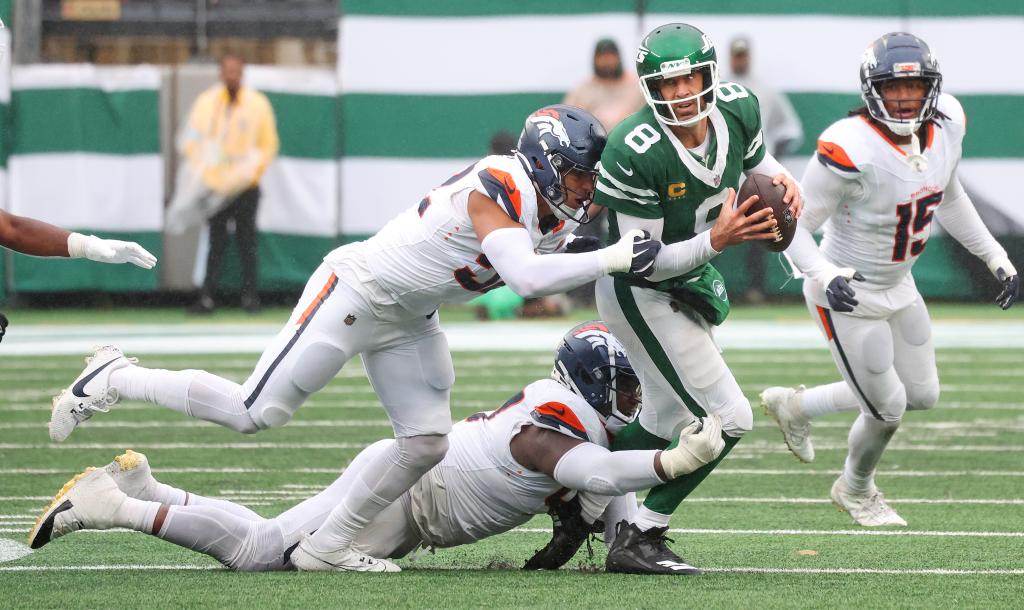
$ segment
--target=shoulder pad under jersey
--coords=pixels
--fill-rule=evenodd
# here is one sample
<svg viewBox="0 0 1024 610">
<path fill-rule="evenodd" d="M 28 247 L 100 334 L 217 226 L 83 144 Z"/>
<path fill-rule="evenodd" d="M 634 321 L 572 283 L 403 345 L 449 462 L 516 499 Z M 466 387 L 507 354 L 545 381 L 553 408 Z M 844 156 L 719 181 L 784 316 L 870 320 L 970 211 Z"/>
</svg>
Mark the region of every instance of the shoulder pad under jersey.
<svg viewBox="0 0 1024 610">
<path fill-rule="evenodd" d="M 858 165 L 863 165 L 869 158 L 863 130 L 868 125 L 862 125 L 863 121 L 861 117 L 855 116 L 845 118 L 832 124 L 822 133 L 817 142 L 816 159 L 823 165 L 842 177 L 849 178 L 854 178 L 859 176 L 861 169 Z"/>
<path fill-rule="evenodd" d="M 584 441 L 592 442 L 606 446 L 608 441 L 601 442 L 605 436 L 602 425 L 595 411 L 579 397 L 554 380 L 543 380 L 528 386 L 526 393 L 527 399 L 531 401 L 530 408 L 530 416 L 534 424 Z"/>
<path fill-rule="evenodd" d="M 485 158 L 478 163 L 476 177 L 480 185 L 478 190 L 492 199 L 516 222 L 524 223 L 524 218 L 536 216 L 536 195 L 533 185 L 517 157 L 493 155 Z"/>
<path fill-rule="evenodd" d="M 944 93 L 940 95 L 936 105 L 937 110 L 949 118 L 948 121 L 940 119 L 943 123 L 951 123 L 956 126 L 965 131 L 966 129 L 967 118 L 964 110 L 959 100 L 950 94 Z"/>
</svg>

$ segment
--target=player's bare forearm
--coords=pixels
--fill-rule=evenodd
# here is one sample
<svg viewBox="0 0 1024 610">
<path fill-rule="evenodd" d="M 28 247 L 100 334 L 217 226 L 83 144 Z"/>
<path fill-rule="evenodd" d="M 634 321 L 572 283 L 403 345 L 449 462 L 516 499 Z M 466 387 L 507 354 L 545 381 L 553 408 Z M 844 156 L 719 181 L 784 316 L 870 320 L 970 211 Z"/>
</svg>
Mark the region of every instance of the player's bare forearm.
<svg viewBox="0 0 1024 610">
<path fill-rule="evenodd" d="M 0 245 L 25 254 L 50 257 L 54 256 L 63 257 L 69 256 L 68 247 L 68 241 L 69 231 L 44 222 L 29 218 L 14 215 L 0 211 Z"/>
</svg>

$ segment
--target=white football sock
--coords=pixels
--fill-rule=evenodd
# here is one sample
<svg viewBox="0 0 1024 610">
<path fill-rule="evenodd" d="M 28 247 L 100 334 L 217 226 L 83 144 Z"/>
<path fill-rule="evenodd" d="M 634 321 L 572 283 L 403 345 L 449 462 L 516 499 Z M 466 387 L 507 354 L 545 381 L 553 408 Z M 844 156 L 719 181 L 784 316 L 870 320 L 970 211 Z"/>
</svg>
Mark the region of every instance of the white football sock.
<svg viewBox="0 0 1024 610">
<path fill-rule="evenodd" d="M 271 520 L 250 521 L 211 506 L 171 506 L 168 511 L 160 532 L 154 535 L 180 546 L 212 556 L 233 569 L 247 571 L 284 570 L 284 546 L 280 528 Z"/>
<path fill-rule="evenodd" d="M 385 450 L 368 459 L 338 505 L 332 510 L 324 525 L 309 537 L 308 541 L 314 551 L 325 553 L 350 547 L 357 534 L 379 513 L 403 494 L 421 477 L 442 459 L 447 447 L 447 437 L 438 435 L 425 435 L 395 439 Z"/>
<path fill-rule="evenodd" d="M 653 528 L 659 528 L 668 527 L 671 515 L 665 515 L 653 511 L 641 504 L 631 522 L 636 525 L 641 531 L 647 531 Z"/>
<path fill-rule="evenodd" d="M 142 400 L 163 406 L 202 420 L 213 422 L 240 432 L 255 432 L 256 428 L 245 409 L 242 386 L 234 382 L 200 370 L 171 371 L 160 369 L 149 369 L 132 365 L 113 371 L 110 376 L 110 385 L 118 390 L 122 399 Z"/>
<path fill-rule="evenodd" d="M 603 518 L 605 525 L 605 544 L 610 549 L 616 536 L 616 532 L 617 524 L 623 520 L 629 522 L 633 522 L 638 509 L 637 501 L 635 492 L 630 492 L 621 496 L 613 497 L 607 506 Z"/>
<path fill-rule="evenodd" d="M 158 502 L 145 501 L 125 496 L 125 500 L 117 510 L 113 520 L 114 526 L 126 528 L 145 533 L 152 533 L 153 522 L 161 506 Z"/>
<path fill-rule="evenodd" d="M 855 421 L 848 436 L 849 452 L 844 465 L 843 476 L 850 490 L 859 493 L 868 493 L 874 489 L 874 472 L 888 443 L 899 426 L 899 422 L 886 422 L 861 414 Z"/>
<path fill-rule="evenodd" d="M 813 418 L 832 413 L 855 410 L 860 408 L 859 402 L 851 389 L 845 381 L 823 385 L 805 389 L 801 394 L 801 409 L 807 417 Z"/>
</svg>

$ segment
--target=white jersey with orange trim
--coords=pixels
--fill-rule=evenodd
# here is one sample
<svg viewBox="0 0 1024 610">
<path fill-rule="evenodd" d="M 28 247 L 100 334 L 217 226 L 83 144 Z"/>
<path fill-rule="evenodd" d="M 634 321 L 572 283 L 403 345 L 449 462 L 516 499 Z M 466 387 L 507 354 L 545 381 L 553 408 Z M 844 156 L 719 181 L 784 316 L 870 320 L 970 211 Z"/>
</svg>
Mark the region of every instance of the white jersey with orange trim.
<svg viewBox="0 0 1024 610">
<path fill-rule="evenodd" d="M 817 153 L 809 163 L 803 179 L 805 210 L 799 224 L 813 233 L 824 222 L 824 237 L 819 248 L 825 258 L 835 266 L 857 269 L 867 280 L 860 285 L 872 290 L 882 290 L 899 285 L 908 275 L 915 261 L 925 249 L 935 209 L 942 204 L 944 193 L 956 179 L 956 169 L 961 157 L 967 119 L 960 104 L 952 95 L 942 93 L 936 106 L 941 115 L 928 125 L 926 141 L 921 142 L 923 162 L 915 167 L 909 146 L 896 145 L 864 116 L 848 117 L 833 124 L 822 133 L 818 141 Z M 791 257 L 799 264 L 800 252 L 792 252 Z"/>
<path fill-rule="evenodd" d="M 525 425 L 539 426 L 608 448 L 609 437 L 598 415 L 586 401 L 554 380 L 547 379 L 532 383 L 498 409 L 473 415 L 454 425 L 449 437 L 450 448 L 443 461 L 417 482 L 406 496 L 411 514 L 425 544 L 436 547 L 446 547 L 469 543 L 509 530 L 548 510 L 546 500 L 565 491 L 560 484 L 546 474 L 527 470 L 512 457 L 510 443 Z"/>
<path fill-rule="evenodd" d="M 393 219 L 370 239 L 336 249 L 324 259 L 333 268 L 345 265 L 347 259 L 356 256 L 368 269 L 376 283 L 400 305 L 412 313 L 426 315 L 437 309 L 441 303 L 464 303 L 504 283 L 484 255 L 467 210 L 470 193 L 475 190 L 496 201 L 512 219 L 527 227 L 537 254 L 554 253 L 578 224 L 571 221 L 560 221 L 549 226 L 540 223 L 536 190 L 519 156 L 488 156 L 468 167 L 434 189 L 419 203 Z"/>
</svg>

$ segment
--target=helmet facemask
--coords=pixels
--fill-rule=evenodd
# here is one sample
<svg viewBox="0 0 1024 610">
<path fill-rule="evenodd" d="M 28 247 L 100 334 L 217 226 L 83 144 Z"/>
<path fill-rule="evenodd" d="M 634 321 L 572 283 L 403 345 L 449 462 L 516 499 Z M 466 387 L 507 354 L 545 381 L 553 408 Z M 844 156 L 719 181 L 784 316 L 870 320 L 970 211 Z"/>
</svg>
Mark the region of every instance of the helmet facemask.
<svg viewBox="0 0 1024 610">
<path fill-rule="evenodd" d="M 590 371 L 584 369 L 575 371 L 575 376 L 579 377 L 579 385 L 574 379 L 574 374 L 570 374 L 561 360 L 557 360 L 551 377 L 576 394 L 585 399 L 598 414 L 608 432 L 614 434 L 623 429 L 638 416 L 641 406 L 641 387 L 637 376 L 632 368 L 608 363 Z M 599 386 L 603 389 L 598 397 L 592 392 L 587 392 L 581 385 L 592 387 Z"/>
<path fill-rule="evenodd" d="M 867 78 L 862 86 L 862 96 L 871 117 L 882 123 L 894 133 L 899 136 L 910 136 L 915 134 L 920 127 L 934 116 L 938 99 L 941 91 L 941 75 L 925 73 L 919 70 L 910 70 L 899 76 L 884 78 Z M 902 100 L 903 103 L 918 101 L 922 104 L 917 116 L 910 118 L 892 117 L 885 106 L 885 97 L 882 90 L 884 84 L 890 81 L 903 78 L 911 78 L 923 80 L 927 83 L 928 89 L 924 97 L 916 100 Z"/>
<path fill-rule="evenodd" d="M 593 194 L 593 186 L 589 192 L 582 192 L 574 189 L 566 184 L 566 177 L 573 174 L 596 185 L 598 173 L 596 169 L 590 169 L 574 163 L 557 152 L 547 156 L 557 175 L 557 180 L 542 191 L 542 195 L 551 208 L 554 215 L 561 220 L 570 220 L 582 225 L 590 222 L 588 210 L 592 202 Z M 583 201 L 579 208 L 574 208 L 568 204 L 570 194 L 574 195 Z"/>
<path fill-rule="evenodd" d="M 641 89 L 648 105 L 652 107 L 663 123 L 674 126 L 685 126 L 694 125 L 711 114 L 717 103 L 717 92 L 720 80 L 717 61 L 708 61 L 691 64 L 688 58 L 680 61 L 663 62 L 659 72 L 641 76 Z M 703 89 L 696 94 L 672 100 L 664 100 L 659 88 L 660 81 L 671 78 L 688 75 L 695 72 L 700 72 L 704 75 Z M 676 116 L 673 105 L 694 100 L 698 111 L 692 116 L 683 119 Z"/>
</svg>

